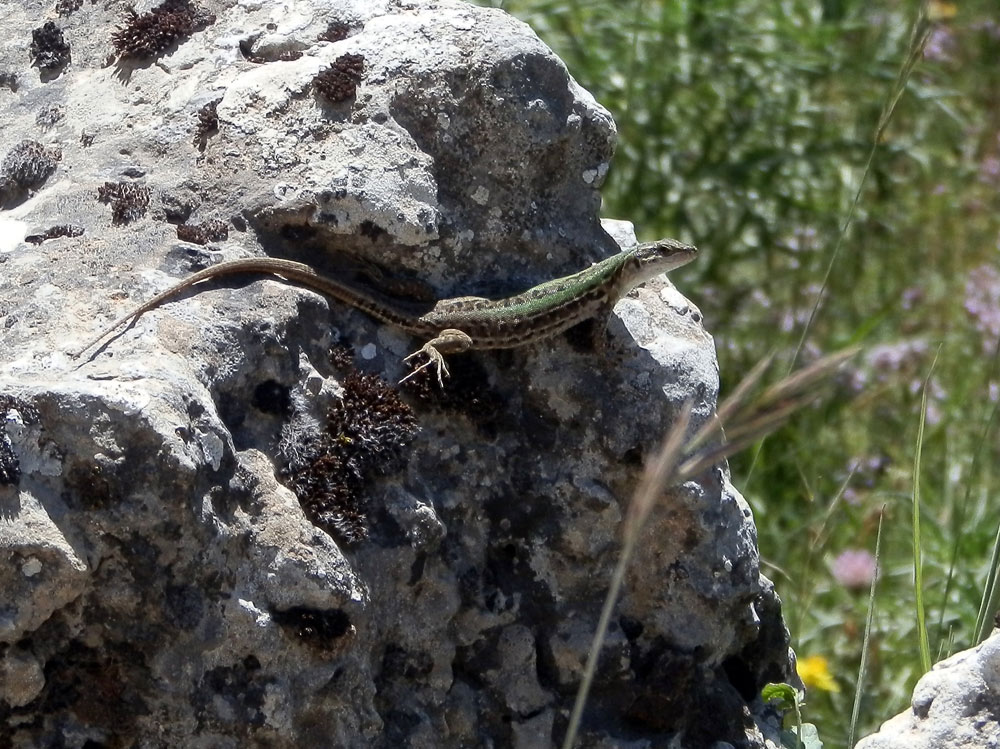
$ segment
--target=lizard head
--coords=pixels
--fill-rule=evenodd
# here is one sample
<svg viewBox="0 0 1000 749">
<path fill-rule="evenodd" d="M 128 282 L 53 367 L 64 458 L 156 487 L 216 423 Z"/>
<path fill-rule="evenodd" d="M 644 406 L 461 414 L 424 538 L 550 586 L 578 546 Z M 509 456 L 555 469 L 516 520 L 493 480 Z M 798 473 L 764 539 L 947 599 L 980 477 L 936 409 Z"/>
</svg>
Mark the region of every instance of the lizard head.
<svg viewBox="0 0 1000 749">
<path fill-rule="evenodd" d="M 632 258 L 631 262 L 633 269 L 629 282 L 632 287 L 691 262 L 697 255 L 698 250 L 694 247 L 673 239 L 662 239 L 657 241 L 638 244 L 632 251 Z"/>
</svg>

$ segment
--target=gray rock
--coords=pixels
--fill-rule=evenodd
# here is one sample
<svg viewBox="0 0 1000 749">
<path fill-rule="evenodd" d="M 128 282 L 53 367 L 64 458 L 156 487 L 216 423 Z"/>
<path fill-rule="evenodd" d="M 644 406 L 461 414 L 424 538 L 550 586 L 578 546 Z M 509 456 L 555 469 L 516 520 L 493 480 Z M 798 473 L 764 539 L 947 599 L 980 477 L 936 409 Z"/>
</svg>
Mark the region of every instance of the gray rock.
<svg viewBox="0 0 1000 749">
<path fill-rule="evenodd" d="M 914 689 L 911 708 L 885 722 L 878 732 L 857 742 L 856 749 L 998 749 L 1000 743 L 1000 630 L 994 630 L 990 637 L 976 647 L 956 654 L 938 663 L 918 681 Z"/>
<path fill-rule="evenodd" d="M 141 300 L 215 260 L 262 254 L 291 257 L 340 273 L 375 263 L 437 295 L 505 294 L 581 268 L 635 240 L 630 225 L 599 222 L 600 189 L 616 141 L 612 120 L 527 27 L 499 11 L 449 2 L 203 2 L 195 15 L 133 53 L 110 59 L 112 33 L 155 10 L 146 2 L 125 18 L 110 4 L 83 4 L 59 20 L 73 57 L 56 77 L 31 68 L 27 48 L 44 6 L 33 1 L 11 7 L 0 47 L 0 74 L 15 76 L 17 89 L 0 91 L 0 154 L 27 138 L 62 158 L 0 213 L 0 654 L 0 745 L 275 746 L 547 746 L 561 737 L 620 542 L 621 520 L 642 465 L 687 399 L 700 422 L 713 412 L 719 382 L 713 344 L 697 309 L 666 280 L 653 281 L 617 305 L 601 352 L 570 335 L 521 349 L 454 357 L 444 393 L 414 388 L 402 396 L 353 368 L 396 382 L 407 370 L 400 360 L 421 343 L 358 312 L 274 278 L 207 284 L 144 316 L 81 361 L 67 354 Z M 666 493 L 650 519 L 603 652 L 585 726 L 587 746 L 766 746 L 775 729 L 756 696 L 763 682 L 794 679 L 779 603 L 759 568 L 751 512 L 721 466 Z M 201 246 L 177 240 L 175 222 L 229 227 Z M 329 353 L 341 339 L 357 353 Z"/>
</svg>

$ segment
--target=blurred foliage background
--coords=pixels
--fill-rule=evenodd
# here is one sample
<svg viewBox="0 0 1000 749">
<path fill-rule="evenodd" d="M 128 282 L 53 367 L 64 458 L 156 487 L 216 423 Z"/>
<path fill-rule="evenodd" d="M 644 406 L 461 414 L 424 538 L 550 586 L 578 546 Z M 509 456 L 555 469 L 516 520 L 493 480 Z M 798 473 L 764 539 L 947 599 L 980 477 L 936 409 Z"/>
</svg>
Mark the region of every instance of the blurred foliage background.
<svg viewBox="0 0 1000 749">
<path fill-rule="evenodd" d="M 869 673 L 861 687 L 861 736 L 906 707 L 920 668 L 914 600 L 911 506 L 920 399 L 926 383 L 928 402 L 921 477 L 923 579 L 932 660 L 977 643 L 977 619 L 989 622 L 996 604 L 983 601 L 998 527 L 997 488 L 1000 309 L 1000 10 L 994 0 L 917 3 L 887 0 L 508 0 L 500 4 L 522 19 L 561 55 L 574 77 L 614 114 L 619 130 L 619 147 L 604 191 L 606 216 L 634 220 L 642 240 L 671 235 L 696 243 L 702 251 L 698 263 L 675 274 L 674 281 L 703 311 L 719 351 L 724 391 L 730 389 L 760 357 L 777 350 L 787 368 L 822 288 L 822 298 L 798 363 L 857 341 L 866 349 L 829 397 L 758 448 L 732 462 L 734 480 L 754 509 L 765 573 L 776 582 L 808 691 L 805 718 L 817 724 L 826 747 L 845 747 L 858 674 L 879 511 L 885 514 Z M 880 117 L 890 101 L 919 16 L 927 33 L 888 127 L 882 131 L 853 219 L 830 266 L 859 188 Z"/>
</svg>

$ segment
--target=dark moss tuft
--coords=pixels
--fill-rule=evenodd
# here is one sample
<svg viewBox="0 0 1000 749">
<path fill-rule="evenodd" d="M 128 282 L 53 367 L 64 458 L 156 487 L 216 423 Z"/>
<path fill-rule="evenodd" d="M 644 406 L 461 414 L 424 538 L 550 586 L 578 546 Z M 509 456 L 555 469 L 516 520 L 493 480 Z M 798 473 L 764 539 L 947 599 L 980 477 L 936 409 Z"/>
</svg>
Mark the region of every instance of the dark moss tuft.
<svg viewBox="0 0 1000 749">
<path fill-rule="evenodd" d="M 55 70 L 63 67 L 71 61 L 70 46 L 65 40 L 62 32 L 53 21 L 48 21 L 44 25 L 33 30 L 30 51 L 34 65 L 44 70 Z"/>
<path fill-rule="evenodd" d="M 38 423 L 40 417 L 36 408 L 27 402 L 12 396 L 0 394 L 0 424 L 6 423 L 8 419 L 15 420 L 27 425 Z M 4 428 L 0 428 L 0 485 L 16 485 L 19 481 L 21 475 L 19 462 L 13 451 L 11 443 Z"/>
<path fill-rule="evenodd" d="M 61 16 L 67 16 L 82 7 L 83 0 L 58 0 L 55 7 L 56 13 Z"/>
<path fill-rule="evenodd" d="M 338 42 L 349 37 L 352 29 L 349 25 L 339 21 L 331 21 L 328 25 L 327 29 L 318 36 L 318 41 Z"/>
<path fill-rule="evenodd" d="M 21 477 L 20 465 L 16 455 L 13 453 L 12 446 L 9 439 L 5 433 L 0 433 L 0 486 L 17 485 Z"/>
<path fill-rule="evenodd" d="M 47 148 L 37 141 L 25 139 L 21 141 L 8 152 L 0 163 L 0 205 L 21 200 L 26 197 L 29 191 L 38 187 L 55 171 L 56 165 L 61 158 L 61 151 L 57 148 Z"/>
<path fill-rule="evenodd" d="M 352 370 L 343 380 L 344 396 L 329 409 L 323 429 L 300 434 L 284 435 L 282 452 L 287 463 L 281 478 L 296 494 L 308 517 L 320 527 L 348 541 L 357 541 L 367 536 L 366 515 L 362 504 L 365 490 L 374 478 L 397 469 L 406 448 L 418 430 L 413 412 L 385 382 L 375 375 L 364 375 Z M 293 419 L 288 429 L 293 432 L 297 428 Z"/>
<path fill-rule="evenodd" d="M 354 366 L 354 348 L 347 344 L 338 344 L 331 349 L 329 353 L 329 358 L 331 366 L 338 371 L 345 372 L 350 371 Z"/>
<path fill-rule="evenodd" d="M 112 35 L 112 43 L 116 52 L 123 58 L 145 59 L 154 57 L 171 47 L 175 43 L 197 31 L 202 29 L 215 22 L 215 16 L 203 12 L 188 0 L 167 0 L 149 12 L 140 15 L 132 8 L 127 8 L 122 23 Z"/>
<path fill-rule="evenodd" d="M 64 115 L 64 110 L 59 106 L 53 105 L 44 107 L 37 112 L 35 119 L 36 124 L 45 129 L 50 128 L 63 119 Z"/>
<path fill-rule="evenodd" d="M 313 81 L 318 92 L 331 102 L 338 103 L 354 97 L 357 87 L 363 77 L 364 56 L 356 54 L 345 54 L 336 59 L 331 67 L 317 74 Z"/>
<path fill-rule="evenodd" d="M 151 192 L 147 186 L 133 182 L 120 181 L 116 183 L 108 182 L 98 188 L 98 200 L 103 203 L 111 205 L 113 224 L 120 225 L 129 223 L 144 215 L 149 203 Z"/>
<path fill-rule="evenodd" d="M 24 241 L 34 244 L 40 244 L 47 240 L 62 237 L 74 237 L 82 235 L 84 231 L 83 227 L 72 225 L 57 225 L 48 228 L 43 233 L 27 235 Z"/>
<path fill-rule="evenodd" d="M 213 241 L 222 241 L 228 238 L 228 224 L 219 220 L 210 220 L 197 224 L 181 224 L 176 227 L 176 232 L 178 239 L 196 244 L 203 245 Z"/>
<path fill-rule="evenodd" d="M 195 128 L 194 143 L 200 150 L 204 150 L 207 145 L 208 138 L 212 135 L 217 133 L 219 129 L 219 120 L 217 112 L 217 107 L 222 98 L 207 103 L 198 110 L 198 121 Z"/>
</svg>

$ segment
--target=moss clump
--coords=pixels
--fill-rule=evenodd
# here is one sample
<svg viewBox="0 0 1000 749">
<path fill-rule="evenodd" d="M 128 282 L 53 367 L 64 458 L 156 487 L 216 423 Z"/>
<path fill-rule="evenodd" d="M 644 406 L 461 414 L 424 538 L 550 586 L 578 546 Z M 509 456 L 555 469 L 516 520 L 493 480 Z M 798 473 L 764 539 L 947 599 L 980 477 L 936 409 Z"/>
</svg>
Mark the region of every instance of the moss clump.
<svg viewBox="0 0 1000 749">
<path fill-rule="evenodd" d="M 32 42 L 30 48 L 31 55 L 35 65 L 44 70 L 55 70 L 65 66 L 71 60 L 70 46 L 65 40 L 62 32 L 54 22 L 49 21 L 32 31 Z"/>
<path fill-rule="evenodd" d="M 147 186 L 133 182 L 120 181 L 116 183 L 108 182 L 98 188 L 98 200 L 103 203 L 112 205 L 112 220 L 115 225 L 123 225 L 135 220 L 144 215 L 150 199 L 151 191 Z"/>
<path fill-rule="evenodd" d="M 318 428 L 293 414 L 282 436 L 281 452 L 286 462 L 282 475 L 283 482 L 295 492 L 308 517 L 320 527 L 349 541 L 357 541 L 367 536 L 366 514 L 363 507 L 364 491 L 377 476 L 388 474 L 397 468 L 406 448 L 419 428 L 410 407 L 379 377 L 351 371 L 343 381 L 343 397 L 328 410 L 324 426 Z"/>
<path fill-rule="evenodd" d="M 4 157 L 0 164 L 0 206 L 22 201 L 30 191 L 40 186 L 55 170 L 57 164 L 61 158 L 61 151 L 57 148 L 47 148 L 37 141 L 26 139 L 16 144 Z"/>
<path fill-rule="evenodd" d="M 332 103 L 338 103 L 354 97 L 359 83 L 363 75 L 364 56 L 356 54 L 345 54 L 336 59 L 331 67 L 317 74 L 313 82 L 318 92 Z"/>
<path fill-rule="evenodd" d="M 120 26 L 112 35 L 112 44 L 116 52 L 123 58 L 146 59 L 154 57 L 161 53 L 183 38 L 214 23 L 215 16 L 203 12 L 188 0 L 166 0 L 162 4 L 144 14 L 137 13 L 134 8 L 126 9 L 124 18 Z"/>
</svg>

